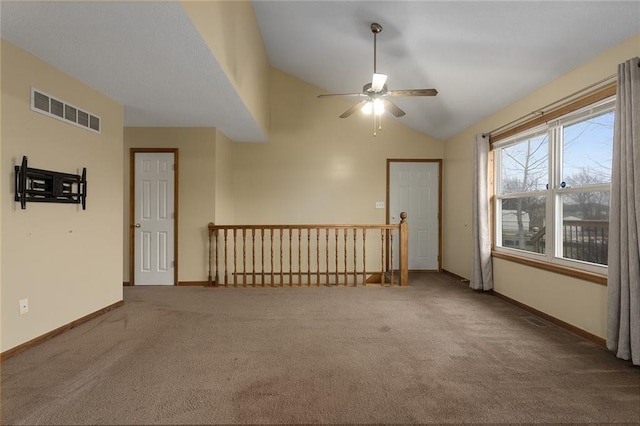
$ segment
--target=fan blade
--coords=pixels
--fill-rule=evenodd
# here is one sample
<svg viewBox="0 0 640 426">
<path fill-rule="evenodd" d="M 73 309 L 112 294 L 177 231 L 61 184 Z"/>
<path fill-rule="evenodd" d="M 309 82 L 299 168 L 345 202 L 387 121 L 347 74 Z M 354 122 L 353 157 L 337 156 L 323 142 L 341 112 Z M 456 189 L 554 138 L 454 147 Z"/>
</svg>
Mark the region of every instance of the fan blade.
<svg viewBox="0 0 640 426">
<path fill-rule="evenodd" d="M 397 90 L 389 91 L 388 95 L 394 97 L 409 96 L 436 96 L 438 92 L 436 89 L 409 89 L 407 90 Z"/>
<path fill-rule="evenodd" d="M 386 99 L 382 99 L 384 103 L 386 111 L 390 111 L 395 117 L 401 117 L 405 115 L 406 114 L 404 111 L 394 104 Z"/>
<path fill-rule="evenodd" d="M 338 117 L 342 118 L 346 118 L 353 114 L 356 111 L 362 107 L 369 100 L 365 99 L 355 104 L 346 111 L 341 115 Z"/>
<path fill-rule="evenodd" d="M 334 93 L 330 94 L 324 94 L 318 95 L 318 98 L 332 97 L 349 96 L 367 96 L 362 93 Z"/>
<path fill-rule="evenodd" d="M 373 76 L 372 81 L 372 85 L 371 87 L 374 92 L 379 92 L 382 90 L 387 79 L 387 75 L 383 74 L 374 73 Z"/>
</svg>

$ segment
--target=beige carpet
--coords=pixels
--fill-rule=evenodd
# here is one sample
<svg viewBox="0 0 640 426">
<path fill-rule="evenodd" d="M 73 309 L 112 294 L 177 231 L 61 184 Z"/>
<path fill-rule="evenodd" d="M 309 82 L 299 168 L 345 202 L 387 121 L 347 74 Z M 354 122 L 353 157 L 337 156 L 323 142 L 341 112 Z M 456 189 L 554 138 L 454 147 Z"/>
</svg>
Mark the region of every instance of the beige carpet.
<svg viewBox="0 0 640 426">
<path fill-rule="evenodd" d="M 592 343 L 552 325 L 540 327 L 527 320 L 529 314 L 490 295 L 476 293 L 452 278 L 436 273 L 412 275 L 410 288 L 281 288 L 213 289 L 190 287 L 125 287 L 126 305 L 2 363 L 2 424 L 137 424 L 330 423 L 640 423 L 640 370 Z"/>
</svg>

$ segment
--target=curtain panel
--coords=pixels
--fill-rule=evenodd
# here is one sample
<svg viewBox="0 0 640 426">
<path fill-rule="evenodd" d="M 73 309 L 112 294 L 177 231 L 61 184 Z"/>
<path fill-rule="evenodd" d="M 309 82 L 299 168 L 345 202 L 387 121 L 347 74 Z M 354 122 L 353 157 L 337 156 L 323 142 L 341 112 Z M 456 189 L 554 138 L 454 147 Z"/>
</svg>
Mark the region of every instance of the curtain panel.
<svg viewBox="0 0 640 426">
<path fill-rule="evenodd" d="M 618 65 L 618 72 L 612 174 L 609 244 L 607 338 L 607 347 L 620 358 L 631 361 L 636 365 L 640 365 L 640 117 L 640 59 L 636 57 Z"/>
<path fill-rule="evenodd" d="M 475 139 L 474 158 L 472 217 L 472 233 L 473 255 L 472 277 L 470 281 L 470 288 L 477 290 L 489 291 L 493 289 L 493 277 L 491 251 L 490 216 L 490 210 L 488 188 L 488 175 L 489 141 L 484 135 L 478 134 Z"/>
</svg>

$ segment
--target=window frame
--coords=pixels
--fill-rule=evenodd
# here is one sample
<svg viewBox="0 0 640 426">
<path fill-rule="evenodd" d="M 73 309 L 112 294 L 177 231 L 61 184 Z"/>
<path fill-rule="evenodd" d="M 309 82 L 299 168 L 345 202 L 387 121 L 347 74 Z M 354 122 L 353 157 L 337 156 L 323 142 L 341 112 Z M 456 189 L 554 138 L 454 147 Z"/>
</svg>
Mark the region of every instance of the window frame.
<svg viewBox="0 0 640 426">
<path fill-rule="evenodd" d="M 563 143 L 562 138 L 562 128 L 610 111 L 615 111 L 616 86 L 612 85 L 546 114 L 542 114 L 527 122 L 490 138 L 490 197 L 492 228 L 492 255 L 497 258 L 504 259 L 606 285 L 608 270 L 608 266 L 562 257 L 562 242 L 555 238 L 562 226 L 562 196 L 566 194 L 596 191 L 611 192 L 611 184 L 597 184 L 566 188 L 560 188 Z M 549 136 L 547 149 L 549 158 L 548 175 L 549 189 L 503 194 L 498 194 L 501 176 L 500 163 L 501 159 L 495 157 L 498 148 L 503 148 L 546 132 Z M 547 249 L 544 254 L 501 246 L 501 204 L 500 200 L 536 196 L 545 196 L 546 235 Z"/>
</svg>

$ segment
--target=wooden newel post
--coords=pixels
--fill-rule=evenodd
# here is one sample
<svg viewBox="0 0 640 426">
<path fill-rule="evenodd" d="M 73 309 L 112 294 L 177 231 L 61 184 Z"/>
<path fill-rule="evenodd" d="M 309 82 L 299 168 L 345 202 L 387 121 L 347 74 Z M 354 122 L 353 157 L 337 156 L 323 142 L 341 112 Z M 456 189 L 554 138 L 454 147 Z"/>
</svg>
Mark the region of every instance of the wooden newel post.
<svg viewBox="0 0 640 426">
<path fill-rule="evenodd" d="M 212 247 L 213 243 L 212 241 L 212 237 L 214 233 L 214 228 L 215 226 L 213 222 L 208 223 L 208 281 L 207 286 L 209 287 L 213 286 L 217 287 L 218 285 L 217 278 L 214 284 L 212 274 Z"/>
<path fill-rule="evenodd" d="M 401 212 L 400 215 L 401 220 L 400 225 L 399 255 L 400 275 L 400 286 L 408 286 L 408 224 L 406 220 L 407 216 L 407 212 Z"/>
</svg>

